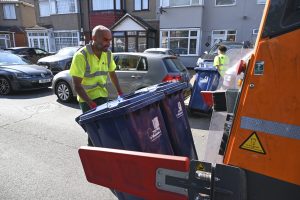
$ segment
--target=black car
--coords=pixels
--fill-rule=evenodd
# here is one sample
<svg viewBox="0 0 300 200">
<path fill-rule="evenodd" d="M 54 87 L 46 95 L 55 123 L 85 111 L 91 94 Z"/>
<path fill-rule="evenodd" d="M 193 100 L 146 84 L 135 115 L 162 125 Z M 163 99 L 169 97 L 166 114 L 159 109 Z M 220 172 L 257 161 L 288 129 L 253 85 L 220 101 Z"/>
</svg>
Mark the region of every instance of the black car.
<svg viewBox="0 0 300 200">
<path fill-rule="evenodd" d="M 42 58 L 43 59 L 38 60 L 38 65 L 42 65 L 53 72 L 53 74 L 55 74 L 59 72 L 64 70 L 68 70 L 70 68 L 73 56 L 78 49 L 82 47 L 79 46 L 75 46 L 77 47 L 68 47 L 60 49 L 56 54 Z"/>
<path fill-rule="evenodd" d="M 4 50 L 8 51 L 12 52 L 10 53 L 16 54 L 25 59 L 29 61 L 34 64 L 36 64 L 39 59 L 44 57 L 47 56 L 51 55 L 52 54 L 44 50 L 39 48 L 25 47 L 14 47 L 12 48 L 8 48 Z"/>
<path fill-rule="evenodd" d="M 40 66 L 27 63 L 24 59 L 14 54 L 7 52 L 0 52 L 0 95 L 5 95 L 11 93 L 12 91 L 29 90 L 44 88 L 51 86 L 53 75 L 51 71 L 44 68 Z"/>
<path fill-rule="evenodd" d="M 214 59 L 217 54 L 218 56 L 218 47 L 221 45 L 225 46 L 228 49 L 226 50 L 234 49 L 238 49 L 247 48 L 249 47 L 244 44 L 246 43 L 241 42 L 237 42 L 225 41 L 215 44 L 207 53 L 207 51 L 198 59 L 197 64 L 199 66 L 204 63 L 210 65 L 212 64 Z"/>
</svg>

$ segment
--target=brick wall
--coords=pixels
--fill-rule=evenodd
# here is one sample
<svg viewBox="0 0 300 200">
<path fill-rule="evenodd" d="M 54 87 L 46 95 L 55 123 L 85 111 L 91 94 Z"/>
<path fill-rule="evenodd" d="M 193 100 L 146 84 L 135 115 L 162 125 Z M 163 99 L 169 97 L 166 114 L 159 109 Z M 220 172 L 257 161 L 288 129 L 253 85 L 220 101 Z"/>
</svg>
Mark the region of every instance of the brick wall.
<svg viewBox="0 0 300 200">
<path fill-rule="evenodd" d="M 103 25 L 109 28 L 115 24 L 124 14 L 124 12 L 120 12 L 109 11 L 105 12 L 92 12 L 90 15 L 90 27 L 91 31 L 96 25 Z"/>
</svg>

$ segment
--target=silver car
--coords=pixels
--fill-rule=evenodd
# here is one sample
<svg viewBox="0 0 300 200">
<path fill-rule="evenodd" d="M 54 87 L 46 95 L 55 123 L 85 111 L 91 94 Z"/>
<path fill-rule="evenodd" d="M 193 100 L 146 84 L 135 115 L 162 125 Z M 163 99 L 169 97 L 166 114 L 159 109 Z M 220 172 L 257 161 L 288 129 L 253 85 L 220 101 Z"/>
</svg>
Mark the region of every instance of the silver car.
<svg viewBox="0 0 300 200">
<path fill-rule="evenodd" d="M 146 53 L 150 53 L 161 54 L 168 55 L 179 56 L 179 54 L 176 54 L 172 49 L 166 48 L 151 48 L 147 49 L 143 52 Z"/>
<path fill-rule="evenodd" d="M 116 71 L 120 85 L 124 93 L 127 94 L 131 93 L 139 89 L 163 82 L 177 81 L 189 83 L 190 77 L 188 71 L 181 62 L 179 59 L 174 56 L 157 54 L 139 53 L 113 53 L 114 59 L 117 66 Z M 76 92 L 73 86 L 72 79 L 69 73 L 69 70 L 59 72 L 59 73 L 55 75 L 53 80 L 52 87 L 59 100 L 63 102 L 68 102 L 76 96 Z M 117 92 L 108 77 L 107 86 L 109 94 L 109 99 L 117 98 Z M 186 92 L 187 96 L 188 95 L 190 88 Z"/>
</svg>

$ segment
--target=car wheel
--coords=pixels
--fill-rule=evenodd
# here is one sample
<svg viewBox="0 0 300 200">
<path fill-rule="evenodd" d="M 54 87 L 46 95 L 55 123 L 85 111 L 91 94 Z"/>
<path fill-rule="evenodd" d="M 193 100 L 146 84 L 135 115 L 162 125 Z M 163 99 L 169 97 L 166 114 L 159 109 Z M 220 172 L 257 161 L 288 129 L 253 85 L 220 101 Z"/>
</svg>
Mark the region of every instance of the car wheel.
<svg viewBox="0 0 300 200">
<path fill-rule="evenodd" d="M 72 100 L 73 96 L 73 94 L 71 88 L 68 83 L 64 81 L 61 81 L 57 83 L 55 87 L 55 93 L 60 101 L 65 102 L 70 102 Z"/>
<path fill-rule="evenodd" d="M 6 78 L 2 77 L 0 77 L 0 95 L 6 95 L 10 93 L 12 89 L 11 90 L 11 86 L 9 82 Z"/>
</svg>

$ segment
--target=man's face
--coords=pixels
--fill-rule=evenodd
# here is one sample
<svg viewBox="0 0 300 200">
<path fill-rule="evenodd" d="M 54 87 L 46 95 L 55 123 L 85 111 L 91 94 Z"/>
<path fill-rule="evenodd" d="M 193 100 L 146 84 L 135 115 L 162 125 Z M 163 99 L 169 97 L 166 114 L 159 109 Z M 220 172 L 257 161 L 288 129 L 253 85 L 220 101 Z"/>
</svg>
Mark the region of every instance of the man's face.
<svg viewBox="0 0 300 200">
<path fill-rule="evenodd" d="M 98 31 L 94 37 L 93 39 L 94 41 L 95 47 L 96 45 L 97 50 L 106 52 L 109 49 L 111 40 L 112 40 L 112 36 L 110 31 L 101 31 L 103 32 Z"/>
</svg>

